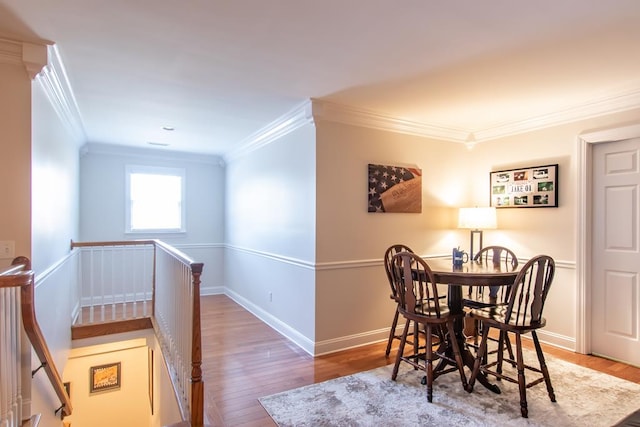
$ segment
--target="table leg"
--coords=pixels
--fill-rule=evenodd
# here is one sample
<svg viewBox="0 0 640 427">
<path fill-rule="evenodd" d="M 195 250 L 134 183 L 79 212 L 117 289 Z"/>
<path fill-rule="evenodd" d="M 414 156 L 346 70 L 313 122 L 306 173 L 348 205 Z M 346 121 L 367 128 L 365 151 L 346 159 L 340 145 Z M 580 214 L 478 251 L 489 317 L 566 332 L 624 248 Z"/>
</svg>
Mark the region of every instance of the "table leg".
<svg viewBox="0 0 640 427">
<path fill-rule="evenodd" d="M 454 320 L 454 325 L 455 337 L 450 337 L 450 339 L 456 339 L 461 352 L 461 356 L 464 365 L 472 371 L 475 363 L 475 357 L 466 344 L 466 340 L 463 333 L 464 323 L 463 318 L 461 317 Z M 456 285 L 448 285 L 448 303 L 449 309 L 452 314 L 458 314 L 463 312 L 462 307 L 462 286 Z M 500 388 L 496 385 L 490 383 L 487 377 L 483 373 L 479 373 L 477 377 L 477 381 L 489 390 L 497 394 L 501 393 Z M 453 358 L 453 350 L 450 344 L 445 353 Z M 439 363 L 438 367 L 442 366 Z"/>
</svg>

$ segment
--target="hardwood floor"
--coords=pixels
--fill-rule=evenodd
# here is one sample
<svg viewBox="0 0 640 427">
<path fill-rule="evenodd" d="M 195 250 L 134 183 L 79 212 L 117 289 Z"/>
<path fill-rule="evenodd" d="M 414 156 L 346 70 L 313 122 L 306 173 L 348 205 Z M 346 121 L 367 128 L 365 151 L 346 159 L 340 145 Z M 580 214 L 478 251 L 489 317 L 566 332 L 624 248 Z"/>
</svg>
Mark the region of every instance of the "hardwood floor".
<svg viewBox="0 0 640 427">
<path fill-rule="evenodd" d="M 394 361 L 395 350 L 388 359 L 384 354 L 386 342 L 379 343 L 314 358 L 302 350 L 227 297 L 222 295 L 202 296 L 202 319 L 203 377 L 205 384 L 205 423 L 209 426 L 276 426 L 257 400 L 260 397 L 386 365 Z M 640 369 L 598 357 L 582 355 L 548 346 L 544 346 L 545 353 L 576 364 L 587 367 L 640 384 Z M 390 305 L 390 318 L 394 309 Z"/>
</svg>

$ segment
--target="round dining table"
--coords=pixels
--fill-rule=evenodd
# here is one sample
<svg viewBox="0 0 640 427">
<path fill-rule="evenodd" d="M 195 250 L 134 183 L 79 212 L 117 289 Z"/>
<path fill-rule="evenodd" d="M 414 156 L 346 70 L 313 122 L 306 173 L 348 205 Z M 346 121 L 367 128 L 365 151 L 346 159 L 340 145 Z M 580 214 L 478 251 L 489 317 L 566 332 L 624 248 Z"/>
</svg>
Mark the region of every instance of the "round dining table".
<svg viewBox="0 0 640 427">
<path fill-rule="evenodd" d="M 434 275 L 435 281 L 439 284 L 445 284 L 448 288 L 447 303 L 451 313 L 463 313 L 463 288 L 470 286 L 508 286 L 513 284 L 521 266 L 512 267 L 503 262 L 497 263 L 486 263 L 478 261 L 471 261 L 464 263 L 460 266 L 453 266 L 451 258 L 435 258 L 426 260 Z M 463 331 L 463 322 L 461 318 L 454 323 L 455 338 L 458 342 L 463 362 L 471 371 L 475 362 L 475 356 L 468 348 Z M 499 394 L 500 390 L 498 386 L 490 383 L 485 375 L 478 375 L 478 381 L 489 390 Z M 453 348 L 449 345 L 446 351 L 452 355 Z M 440 362 L 447 363 L 444 359 Z"/>
</svg>

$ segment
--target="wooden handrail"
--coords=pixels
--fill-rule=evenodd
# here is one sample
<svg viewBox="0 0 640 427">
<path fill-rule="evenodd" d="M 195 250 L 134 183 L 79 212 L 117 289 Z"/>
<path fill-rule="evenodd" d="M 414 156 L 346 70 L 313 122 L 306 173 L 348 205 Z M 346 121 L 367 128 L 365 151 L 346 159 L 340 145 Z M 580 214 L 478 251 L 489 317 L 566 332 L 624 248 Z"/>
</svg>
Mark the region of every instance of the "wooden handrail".
<svg viewBox="0 0 640 427">
<path fill-rule="evenodd" d="M 72 411 L 72 405 L 61 378 L 59 374 L 37 321 L 35 312 L 34 291 L 34 273 L 31 269 L 31 264 L 29 259 L 25 257 L 19 257 L 13 260 L 12 267 L 0 274 L 0 287 L 20 287 L 21 291 L 21 312 L 24 329 L 49 379 L 55 392 L 62 404 L 61 408 L 63 416 L 71 415 Z"/>
<path fill-rule="evenodd" d="M 13 261 L 11 266 L 0 272 L 0 276 L 10 276 L 25 270 L 31 270 L 31 265 L 30 260 L 26 257 L 16 257 Z"/>
<path fill-rule="evenodd" d="M 96 242 L 79 242 L 71 241 L 71 248 L 84 247 L 96 247 L 119 246 L 128 246 L 151 245 L 162 247 L 167 252 L 183 263 L 187 265 L 193 266 L 198 264 L 181 252 L 172 246 L 167 244 L 160 240 L 156 239 L 140 239 L 136 240 L 120 241 Z M 201 265 L 199 269 L 203 269 Z"/>
<path fill-rule="evenodd" d="M 75 242 L 71 239 L 71 249 L 78 247 L 95 247 L 118 246 L 125 246 L 148 245 L 154 245 L 158 243 L 158 240 L 150 239 L 147 240 L 142 239 L 138 240 L 115 241 L 101 242 Z"/>
</svg>

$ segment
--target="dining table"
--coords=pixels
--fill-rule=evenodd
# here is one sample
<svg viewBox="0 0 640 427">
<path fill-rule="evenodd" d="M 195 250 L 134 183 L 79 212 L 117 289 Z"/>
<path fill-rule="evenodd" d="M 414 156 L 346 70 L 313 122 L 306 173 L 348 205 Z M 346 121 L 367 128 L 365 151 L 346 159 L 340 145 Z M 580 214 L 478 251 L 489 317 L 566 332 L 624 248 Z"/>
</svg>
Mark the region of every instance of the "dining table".
<svg viewBox="0 0 640 427">
<path fill-rule="evenodd" d="M 451 314 L 458 314 L 463 312 L 463 288 L 470 286 L 509 286 L 513 284 L 522 266 L 513 266 L 503 262 L 497 263 L 477 261 L 468 261 L 459 266 L 454 266 L 450 258 L 434 258 L 426 260 L 433 273 L 436 283 L 447 285 L 447 303 Z M 465 366 L 472 370 L 475 362 L 475 355 L 471 352 L 466 344 L 466 339 L 463 333 L 463 321 L 461 317 L 454 322 L 455 338 L 458 342 L 462 359 Z M 478 382 L 493 392 L 499 394 L 501 389 L 496 384 L 491 384 L 485 375 L 478 375 Z M 453 350 L 451 344 L 442 343 L 448 347 L 444 350 L 453 357 Z M 443 369 L 447 361 L 443 358 L 435 370 Z"/>
</svg>

